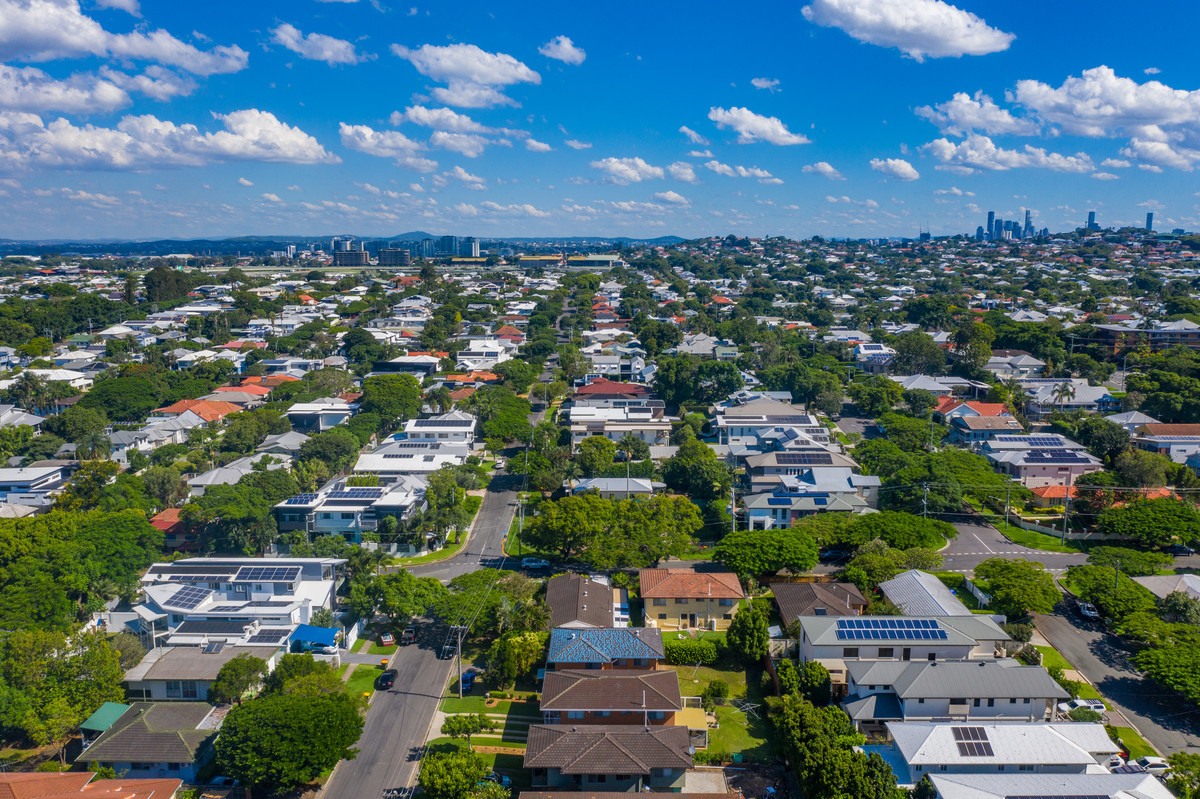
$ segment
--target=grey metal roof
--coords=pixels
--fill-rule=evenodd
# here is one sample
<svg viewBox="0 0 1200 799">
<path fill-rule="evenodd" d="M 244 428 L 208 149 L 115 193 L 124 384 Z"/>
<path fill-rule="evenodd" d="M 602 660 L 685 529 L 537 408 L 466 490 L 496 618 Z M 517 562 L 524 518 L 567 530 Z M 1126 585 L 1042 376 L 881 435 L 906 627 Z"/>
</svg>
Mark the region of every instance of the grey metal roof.
<svg viewBox="0 0 1200 799">
<path fill-rule="evenodd" d="M 941 580 L 932 574 L 914 569 L 901 573 L 891 580 L 880 583 L 878 587 L 889 601 L 901 609 L 906 615 L 917 616 L 972 616 L 970 611 Z"/>
<path fill-rule="evenodd" d="M 980 724 L 976 721 L 969 725 L 893 722 L 887 724 L 897 749 L 908 764 L 930 767 L 944 764 L 990 766 L 1001 764 L 1040 765 L 1077 768 L 1081 771 L 1096 763 L 1096 756 L 1117 753 L 1119 749 L 1108 736 L 1102 724 L 1057 723 L 1037 724 Z M 962 725 L 981 729 L 992 750 L 992 755 L 961 754 L 953 731 Z"/>
<path fill-rule="evenodd" d="M 1002 774 L 929 774 L 938 795 L 941 799 L 1004 799 L 1011 796 L 1056 798 L 1066 796 L 1102 796 L 1114 799 L 1173 799 L 1173 794 L 1152 774 L 1115 774 L 1103 773 L 1089 774 L 1006 773 Z"/>
<path fill-rule="evenodd" d="M 989 616 L 973 615 L 967 616 L 927 616 L 917 617 L 895 616 L 883 616 L 871 617 L 879 620 L 924 618 L 935 620 L 947 632 L 947 638 L 937 644 L 951 646 L 976 645 L 982 641 L 1005 641 L 1011 638 Z M 799 619 L 808 638 L 816 646 L 842 646 L 847 642 L 836 637 L 837 617 L 812 616 Z M 880 638 L 876 639 L 857 639 L 855 643 L 860 646 L 874 641 L 881 642 L 886 646 L 894 643 L 894 639 Z"/>
<path fill-rule="evenodd" d="M 847 669 L 856 685 L 891 685 L 896 695 L 903 699 L 936 698 L 1007 698 L 1066 699 L 1071 698 L 1042 666 L 1024 666 L 1011 659 L 993 659 L 989 660 L 900 662 L 894 661 L 873 662 L 869 661 L 847 662 Z"/>
</svg>

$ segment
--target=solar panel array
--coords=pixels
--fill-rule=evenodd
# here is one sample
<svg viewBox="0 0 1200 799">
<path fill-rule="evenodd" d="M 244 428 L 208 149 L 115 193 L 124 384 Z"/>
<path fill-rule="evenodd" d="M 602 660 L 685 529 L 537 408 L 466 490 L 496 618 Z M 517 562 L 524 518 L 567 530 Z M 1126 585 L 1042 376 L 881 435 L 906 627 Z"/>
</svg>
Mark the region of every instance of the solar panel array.
<svg viewBox="0 0 1200 799">
<path fill-rule="evenodd" d="M 237 605 L 222 605 L 211 608 L 208 612 L 213 613 L 226 613 L 237 612 L 243 609 L 243 605 L 239 604 Z"/>
<path fill-rule="evenodd" d="M 807 417 L 796 415 L 787 415 L 783 416 L 767 416 L 761 417 L 771 424 L 803 424 L 807 422 Z"/>
<path fill-rule="evenodd" d="M 202 654 L 215 654 L 220 652 L 224 649 L 225 641 L 218 641 L 216 642 L 211 642 L 203 646 L 202 650 Z"/>
<path fill-rule="evenodd" d="M 828 453 L 778 453 L 776 457 L 777 463 L 784 465 L 832 465 L 833 461 L 832 455 Z"/>
<path fill-rule="evenodd" d="M 988 739 L 986 731 L 983 727 L 953 727 L 952 732 L 955 739 L 960 756 L 969 757 L 986 757 L 994 756 L 994 750 Z"/>
<path fill-rule="evenodd" d="M 291 566 L 287 567 L 242 567 L 233 580 L 239 582 L 289 582 L 294 581 L 301 571 L 301 567 Z"/>
<path fill-rule="evenodd" d="M 1198 435 L 1160 435 L 1156 436 L 1149 436 L 1155 440 L 1168 441 L 1195 441 L 1200 438 Z"/>
<path fill-rule="evenodd" d="M 415 457 L 415 453 L 385 453 L 382 458 L 389 459 L 410 459 Z"/>
<path fill-rule="evenodd" d="M 1091 462 L 1087 456 L 1074 451 L 1062 449 L 1055 449 L 1051 450 L 1030 450 L 1025 457 L 1026 462 L 1038 464 L 1085 464 Z"/>
<path fill-rule="evenodd" d="M 777 506 L 790 506 L 792 502 L 791 498 L 781 497 L 770 497 L 767 501 L 768 505 Z"/>
<path fill-rule="evenodd" d="M 179 583 L 188 582 L 219 582 L 223 580 L 229 580 L 232 572 L 224 574 L 202 574 L 180 575 L 170 576 L 167 581 Z"/>
<path fill-rule="evenodd" d="M 285 504 L 292 505 L 301 505 L 310 504 L 319 498 L 319 494 L 315 493 L 302 493 L 288 499 Z"/>
<path fill-rule="evenodd" d="M 328 496 L 329 499 L 377 499 L 383 495 L 385 489 L 376 487 L 355 487 L 335 492 L 331 492 Z"/>
<path fill-rule="evenodd" d="M 836 623 L 836 637 L 840 640 L 866 640 L 881 639 L 904 640 L 947 640 L 947 632 L 935 621 L 930 619 L 868 618 L 839 618 Z"/>
<path fill-rule="evenodd" d="M 438 427 L 442 428 L 457 427 L 469 427 L 474 425 L 474 420 L 428 419 L 415 420 L 415 427 Z"/>
<path fill-rule="evenodd" d="M 209 589 L 188 586 L 182 588 L 173 595 L 167 602 L 167 604 L 184 609 L 194 609 L 204 602 L 212 593 Z"/>
<path fill-rule="evenodd" d="M 247 644 L 274 644 L 280 642 L 289 635 L 289 630 L 276 628 L 264 629 L 257 632 L 247 639 Z"/>
</svg>

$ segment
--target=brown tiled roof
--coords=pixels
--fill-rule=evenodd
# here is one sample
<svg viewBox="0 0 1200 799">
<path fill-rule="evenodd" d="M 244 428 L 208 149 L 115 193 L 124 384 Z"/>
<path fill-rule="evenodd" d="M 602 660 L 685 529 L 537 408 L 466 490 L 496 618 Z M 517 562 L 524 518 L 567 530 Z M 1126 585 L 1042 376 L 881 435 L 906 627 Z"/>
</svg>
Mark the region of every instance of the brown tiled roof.
<svg viewBox="0 0 1200 799">
<path fill-rule="evenodd" d="M 827 609 L 823 615 L 836 616 L 857 615 L 868 603 L 856 586 L 849 583 L 773 583 L 771 588 L 785 624 L 799 617 L 816 615 L 814 609 L 819 607 Z"/>
<path fill-rule="evenodd" d="M 79 793 L 92 777 L 91 772 L 61 774 L 39 773 L 0 773 L 0 799 L 31 799 L 60 794 Z"/>
<path fill-rule="evenodd" d="M 1189 424 L 1181 423 L 1177 424 L 1167 423 L 1152 423 L 1142 425 L 1137 428 L 1137 432 L 1142 435 L 1156 436 L 1173 435 L 1178 435 L 1191 436 L 1200 435 L 1200 424 Z"/>
<path fill-rule="evenodd" d="M 183 785 L 180 779 L 125 779 L 119 778 L 115 780 L 105 780 L 89 784 L 83 791 L 84 799 L 91 797 L 111 797 L 115 799 L 172 799 Z M 70 799 L 69 795 L 63 795 L 62 799 Z M 61 799 L 55 796 L 45 799 Z"/>
<path fill-rule="evenodd" d="M 169 703 L 153 703 L 139 702 L 133 704 L 128 711 L 93 743 L 79 759 L 87 761 L 116 762 L 166 762 L 193 763 L 198 752 L 215 734 L 215 730 L 197 728 L 215 709 L 206 703 L 183 702 Z"/>
<path fill-rule="evenodd" d="M 639 575 L 640 591 L 642 598 L 692 598 L 696 599 L 711 598 L 715 599 L 726 598 L 741 599 L 745 597 L 745 593 L 736 575 L 729 572 L 698 572 L 691 569 L 641 569 Z"/>
<path fill-rule="evenodd" d="M 541 707 L 543 711 L 575 710 L 596 711 L 677 711 L 683 708 L 676 671 L 671 670 L 657 671 L 563 670 L 547 672 L 544 677 Z"/>
<path fill-rule="evenodd" d="M 565 774 L 633 774 L 649 775 L 656 768 L 690 769 L 694 758 L 689 754 L 690 736 L 686 726 L 660 726 L 645 728 L 633 725 L 582 725 L 578 727 L 563 725 L 533 725 L 528 729 L 524 768 L 554 768 Z"/>
<path fill-rule="evenodd" d="M 547 584 L 546 602 L 550 610 L 550 627 L 557 627 L 580 622 L 593 627 L 610 627 L 613 623 L 613 589 L 606 584 L 593 581 L 586 576 L 575 574 L 565 574 L 550 579 Z"/>
</svg>

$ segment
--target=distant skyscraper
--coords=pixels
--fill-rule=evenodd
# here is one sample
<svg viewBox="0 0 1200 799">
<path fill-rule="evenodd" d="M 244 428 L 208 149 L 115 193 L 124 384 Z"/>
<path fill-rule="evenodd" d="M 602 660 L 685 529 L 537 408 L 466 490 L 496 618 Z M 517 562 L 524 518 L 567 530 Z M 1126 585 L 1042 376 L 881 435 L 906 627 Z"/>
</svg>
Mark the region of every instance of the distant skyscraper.
<svg viewBox="0 0 1200 799">
<path fill-rule="evenodd" d="M 1023 232 L 1023 237 L 1028 238 L 1033 236 L 1033 230 L 1031 218 L 1031 211 L 1027 209 L 1025 213 L 1025 218 Z"/>
<path fill-rule="evenodd" d="M 1146 224 L 1145 226 L 1148 231 L 1152 231 L 1153 229 L 1154 213 L 1149 211 L 1146 215 Z"/>
<path fill-rule="evenodd" d="M 1088 212 L 1087 227 L 1088 230 L 1093 230 L 1097 229 L 1096 216 L 1096 212 L 1094 211 Z"/>
<path fill-rule="evenodd" d="M 984 240 L 985 236 L 985 232 L 983 226 L 978 226 L 976 231 L 975 238 L 980 241 Z"/>
<path fill-rule="evenodd" d="M 987 236 L 990 240 L 992 238 L 995 230 L 995 214 L 993 211 L 989 211 L 987 217 Z"/>
</svg>

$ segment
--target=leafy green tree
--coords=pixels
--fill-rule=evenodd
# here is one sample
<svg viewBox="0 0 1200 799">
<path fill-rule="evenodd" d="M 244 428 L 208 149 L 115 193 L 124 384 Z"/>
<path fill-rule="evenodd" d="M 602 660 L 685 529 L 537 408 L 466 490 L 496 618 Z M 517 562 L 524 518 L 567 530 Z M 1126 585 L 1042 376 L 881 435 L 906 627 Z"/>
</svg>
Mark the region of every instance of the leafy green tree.
<svg viewBox="0 0 1200 799">
<path fill-rule="evenodd" d="M 487 673 L 490 680 L 500 687 L 510 687 L 519 679 L 532 673 L 535 668 L 544 661 L 548 633 L 534 631 L 505 633 L 492 645 L 487 654 Z"/>
<path fill-rule="evenodd" d="M 888 439 L 905 452 L 914 453 L 923 451 L 931 446 L 938 446 L 949 431 L 945 426 L 933 423 L 924 419 L 917 419 L 896 413 L 886 413 L 879 417 L 878 423 L 882 426 Z"/>
<path fill-rule="evenodd" d="M 1118 566 L 1123 573 L 1132 576 L 1147 576 L 1154 575 L 1171 565 L 1173 558 L 1166 553 L 1136 550 L 1131 548 L 1111 546 L 1099 546 L 1088 550 L 1087 564 L 1111 569 Z"/>
<path fill-rule="evenodd" d="M 346 696 L 330 695 L 311 698 L 297 695 L 269 695 L 234 708 L 227 716 L 215 744 L 217 761 L 222 772 L 240 780 L 256 795 L 261 796 L 294 789 L 309 782 L 344 759 L 351 759 L 358 753 L 353 747 L 360 737 L 363 727 L 363 719 L 356 704 Z"/>
<path fill-rule="evenodd" d="M 414 418 L 418 415 L 421 407 L 421 384 L 413 375 L 379 375 L 366 378 L 362 385 L 363 395 L 361 408 L 364 412 L 377 414 L 386 427 L 392 428 L 401 421 Z"/>
<path fill-rule="evenodd" d="M 1194 705 L 1200 705 L 1200 643 L 1179 643 L 1169 646 L 1153 647 L 1133 655 L 1133 661 L 1136 666 L 1161 684 L 1179 693 Z"/>
<path fill-rule="evenodd" d="M 918 547 L 936 550 L 941 549 L 947 541 L 957 536 L 957 530 L 949 523 L 899 511 L 881 511 L 876 514 L 867 514 L 853 517 L 846 523 L 825 537 L 822 543 L 834 546 L 857 547 L 879 538 L 895 549 L 907 549 Z"/>
<path fill-rule="evenodd" d="M 696 382 L 692 396 L 695 401 L 709 403 L 723 400 L 744 386 L 744 382 L 735 364 L 728 361 L 705 360 L 700 363 L 696 371 Z"/>
<path fill-rule="evenodd" d="M 107 421 L 102 411 L 76 405 L 66 409 L 61 413 L 47 418 L 41 427 L 42 433 L 50 433 L 70 442 L 77 443 L 90 434 L 103 433 L 107 425 Z"/>
<path fill-rule="evenodd" d="M 120 668 L 125 671 L 140 663 L 147 653 L 138 636 L 126 631 L 123 631 L 107 640 L 109 644 L 118 654 Z"/>
<path fill-rule="evenodd" d="M 1172 470 L 1172 461 L 1165 456 L 1138 449 L 1132 449 L 1122 453 L 1115 459 L 1113 467 L 1124 486 L 1157 487 L 1165 486 L 1167 474 Z"/>
<path fill-rule="evenodd" d="M 865 474 L 888 476 L 893 474 L 914 464 L 917 460 L 916 456 L 907 453 L 890 440 L 883 438 L 877 438 L 860 442 L 854 449 L 854 457 Z"/>
<path fill-rule="evenodd" d="M 517 394 L 525 394 L 537 380 L 541 373 L 541 369 L 537 365 L 515 358 L 497 365 L 492 371 L 503 379 L 503 385 Z"/>
<path fill-rule="evenodd" d="M 120 468 L 115 462 L 95 460 L 85 463 L 73 477 L 67 487 L 55 502 L 55 509 L 75 511 L 96 507 L 104 488 L 116 475 Z"/>
<path fill-rule="evenodd" d="M 448 716 L 444 719 L 441 729 L 442 734 L 454 738 L 465 737 L 469 751 L 473 752 L 472 736 L 485 732 L 492 732 L 495 728 L 495 723 L 481 712 L 473 714 L 461 714 Z"/>
<path fill-rule="evenodd" d="M 273 694 L 282 693 L 286 685 L 293 681 L 310 675 L 334 671 L 333 667 L 328 662 L 316 660 L 311 654 L 288 653 L 283 655 L 273 671 L 264 678 L 264 693 Z"/>
<path fill-rule="evenodd" d="M 870 417 L 877 417 L 892 409 L 902 401 L 903 391 L 899 384 L 886 377 L 877 376 L 864 382 L 856 382 L 848 386 L 846 393 L 861 412 Z"/>
<path fill-rule="evenodd" d="M 896 354 L 893 359 L 891 366 L 896 374 L 934 374 L 941 371 L 945 364 L 946 358 L 945 351 L 927 334 L 921 331 L 911 331 L 898 335 L 893 343 Z"/>
<path fill-rule="evenodd" d="M 741 609 L 735 614 L 727 632 L 727 642 L 731 652 L 745 663 L 752 664 L 760 662 L 769 653 L 769 635 L 766 616 L 752 605 Z"/>
<path fill-rule="evenodd" d="M 1100 515 L 1097 525 L 1100 532 L 1114 537 L 1129 539 L 1147 547 L 1163 546 L 1177 540 L 1187 542 L 1200 538 L 1200 512 L 1191 503 L 1169 497 L 1156 499 L 1139 499 L 1120 506 L 1109 508 Z"/>
<path fill-rule="evenodd" d="M 103 412 L 108 419 L 121 422 L 130 422 L 142 420 L 160 404 L 160 388 L 146 376 L 131 375 L 104 379 L 97 382 L 80 400 L 77 406 Z"/>
<path fill-rule="evenodd" d="M 822 664 L 815 660 L 807 662 L 799 674 L 799 690 L 801 695 L 818 707 L 824 707 L 832 701 L 832 683 L 830 673 Z"/>
<path fill-rule="evenodd" d="M 336 427 L 331 430 L 313 435 L 301 445 L 298 457 L 300 461 L 320 460 L 339 471 L 349 466 L 357 456 L 361 445 L 357 437 L 344 427 Z"/>
<path fill-rule="evenodd" d="M 711 447 L 696 439 L 692 439 L 682 443 L 674 456 L 663 461 L 663 480 L 670 489 L 687 494 L 694 499 L 709 500 L 726 494 L 731 479 L 728 467 L 718 459 Z"/>
<path fill-rule="evenodd" d="M 209 687 L 208 698 L 210 702 L 221 704 L 233 701 L 240 705 L 244 695 L 260 684 L 268 669 L 267 662 L 248 653 L 241 653 L 224 664 L 218 672 L 216 678 Z"/>
<path fill-rule="evenodd" d="M 1156 597 L 1147 589 L 1124 574 L 1107 567 L 1089 566 L 1077 566 L 1068 568 L 1066 580 L 1075 594 L 1095 605 L 1105 617 L 1120 625 L 1126 618 L 1137 613 L 1154 611 L 1157 604 Z"/>
<path fill-rule="evenodd" d="M 1183 591 L 1173 591 L 1163 598 L 1160 608 L 1160 613 L 1164 618 L 1177 623 L 1192 625 L 1200 624 L 1200 600 Z"/>
<path fill-rule="evenodd" d="M 1170 768 L 1167 784 L 1173 793 L 1181 799 L 1197 799 L 1200 795 L 1200 753 L 1190 752 L 1177 752 L 1166 757 Z"/>
<path fill-rule="evenodd" d="M 992 598 L 992 607 L 1011 618 L 1019 618 L 1032 613 L 1050 613 L 1061 597 L 1052 577 L 1040 564 L 1022 559 L 989 558 L 975 568 L 975 575 L 988 583 L 987 592 Z"/>
<path fill-rule="evenodd" d="M 421 762 L 419 777 L 419 784 L 423 793 L 431 799 L 465 799 L 472 794 L 475 788 L 484 778 L 490 770 L 483 758 L 475 753 L 460 749 L 448 752 L 437 752 L 427 755 Z"/>
<path fill-rule="evenodd" d="M 616 445 L 610 440 L 602 436 L 590 436 L 582 441 L 578 446 L 577 460 L 585 476 L 594 477 L 606 474 L 613 465 L 616 452 Z"/>
<path fill-rule="evenodd" d="M 818 557 L 818 546 L 808 534 L 796 528 L 777 530 L 741 530 L 727 534 L 714 551 L 713 559 L 735 574 L 751 579 L 785 570 L 793 574 L 799 574 L 809 571 L 816 565 Z"/>
<path fill-rule="evenodd" d="M 938 401 L 936 396 L 931 392 L 921 389 L 912 389 L 904 391 L 903 397 L 905 402 L 909 408 L 909 414 L 915 417 L 921 418 L 925 418 L 936 405 Z"/>
</svg>

